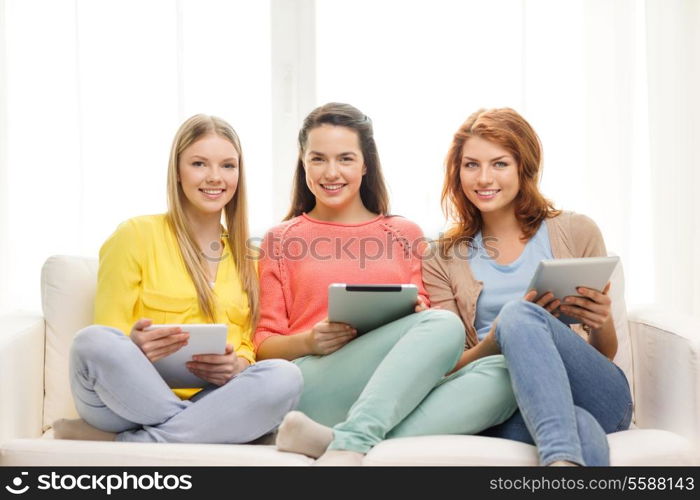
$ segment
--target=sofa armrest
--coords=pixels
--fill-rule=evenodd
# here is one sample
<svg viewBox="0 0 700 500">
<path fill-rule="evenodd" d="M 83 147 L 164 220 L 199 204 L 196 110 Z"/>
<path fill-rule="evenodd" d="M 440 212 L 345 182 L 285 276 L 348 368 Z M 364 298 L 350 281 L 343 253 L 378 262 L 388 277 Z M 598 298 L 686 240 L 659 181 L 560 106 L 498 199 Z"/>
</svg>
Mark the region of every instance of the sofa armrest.
<svg viewBox="0 0 700 500">
<path fill-rule="evenodd" d="M 654 308 L 647 308 L 632 312 L 630 316 L 630 332 L 632 345 L 635 387 L 635 423 L 642 428 L 652 428 L 668 430 L 688 438 L 700 453 L 700 319 L 688 315 L 671 313 Z"/>
<path fill-rule="evenodd" d="M 0 443 L 10 439 L 41 436 L 44 398 L 44 357 L 45 323 L 43 318 L 40 314 L 20 313 L 0 316 Z"/>
</svg>

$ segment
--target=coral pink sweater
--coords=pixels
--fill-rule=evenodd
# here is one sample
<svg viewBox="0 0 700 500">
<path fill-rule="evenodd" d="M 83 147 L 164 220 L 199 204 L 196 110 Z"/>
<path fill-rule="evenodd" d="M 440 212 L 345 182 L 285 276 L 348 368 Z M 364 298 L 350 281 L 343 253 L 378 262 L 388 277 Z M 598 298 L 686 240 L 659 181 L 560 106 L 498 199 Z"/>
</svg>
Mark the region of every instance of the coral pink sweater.
<svg viewBox="0 0 700 500">
<path fill-rule="evenodd" d="M 310 330 L 317 323 L 327 317 L 327 290 L 330 283 L 367 284 L 389 284 L 412 283 L 418 286 L 419 295 L 429 304 L 421 276 L 421 257 L 425 244 L 422 232 L 418 226 L 404 218 L 396 216 L 379 216 L 369 221 L 351 224 L 334 223 L 315 220 L 304 214 L 272 228 L 266 235 L 261 246 L 259 266 L 261 292 L 260 303 L 260 319 L 253 339 L 256 348 L 271 335 L 290 335 Z"/>
</svg>

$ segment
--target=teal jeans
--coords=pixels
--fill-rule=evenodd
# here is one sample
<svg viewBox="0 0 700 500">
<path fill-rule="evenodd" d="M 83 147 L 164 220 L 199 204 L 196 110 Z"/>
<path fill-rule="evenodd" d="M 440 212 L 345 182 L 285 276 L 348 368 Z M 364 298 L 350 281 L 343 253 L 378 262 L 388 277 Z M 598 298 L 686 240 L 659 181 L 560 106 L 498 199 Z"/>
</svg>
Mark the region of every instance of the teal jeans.
<svg viewBox="0 0 700 500">
<path fill-rule="evenodd" d="M 482 358 L 445 377 L 452 370 L 464 349 L 464 326 L 455 314 L 443 310 L 429 310 L 407 316 L 358 337 L 328 356 L 305 356 L 294 361 L 303 373 L 304 387 L 298 409 L 316 421 L 333 427 L 334 437 L 329 449 L 341 449 L 366 453 L 383 439 L 434 434 L 474 434 L 507 420 L 517 408 L 505 362 L 501 355 Z"/>
</svg>

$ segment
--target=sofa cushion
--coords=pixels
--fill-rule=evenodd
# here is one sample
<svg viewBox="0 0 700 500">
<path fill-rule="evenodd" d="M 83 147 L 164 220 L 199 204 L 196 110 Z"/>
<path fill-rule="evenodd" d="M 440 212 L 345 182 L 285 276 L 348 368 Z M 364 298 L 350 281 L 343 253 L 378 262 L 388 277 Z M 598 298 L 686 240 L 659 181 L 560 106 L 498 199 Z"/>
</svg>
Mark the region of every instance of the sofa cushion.
<svg viewBox="0 0 700 500">
<path fill-rule="evenodd" d="M 443 435 L 391 439 L 382 442 L 371 450 L 365 458 L 364 465 L 387 466 L 535 466 L 539 464 L 537 451 L 534 446 L 503 439 L 480 436 L 465 436 Z M 611 465 L 624 466 L 653 465 L 692 465 L 694 460 L 692 447 L 689 441 L 678 435 L 667 431 L 655 430 L 629 430 L 608 435 L 610 449 Z"/>
<path fill-rule="evenodd" d="M 538 465 L 537 451 L 534 446 L 504 439 L 481 436 L 442 435 L 399 438 L 383 441 L 368 453 L 364 461 L 364 465 L 383 466 L 521 466 Z"/>
<path fill-rule="evenodd" d="M 313 460 L 302 455 L 280 452 L 270 445 L 232 445 L 127 443 L 44 439 L 18 439 L 3 443 L 0 453 L 0 466 L 174 466 L 191 465 L 195 466 L 216 465 L 234 466 L 241 465 L 310 465 Z M 392 439 L 382 442 L 368 453 L 363 465 L 376 466 L 538 466 L 537 452 L 534 446 L 508 440 L 479 436 L 442 435 Z M 629 430 L 608 435 L 611 454 L 611 466 L 681 466 L 694 465 L 693 450 L 688 440 L 671 432 L 658 430 Z"/>
<path fill-rule="evenodd" d="M 68 358 L 70 346 L 74 335 L 81 329 L 93 323 L 94 314 L 94 301 L 97 277 L 97 259 L 68 256 L 51 256 L 45 263 L 42 269 L 41 287 L 43 312 L 46 323 L 45 388 L 44 415 L 43 421 L 45 430 L 57 418 L 75 418 L 77 415 L 70 390 L 68 372 Z"/>
<path fill-rule="evenodd" d="M 624 466 L 646 466 L 650 465 L 671 466 L 678 466 L 697 465 L 697 458 L 691 442 L 687 439 L 679 435 L 669 431 L 654 429 L 636 429 L 614 433 L 608 436 L 611 465 Z"/>
<path fill-rule="evenodd" d="M 0 316 L 0 442 L 17 437 L 37 437 L 41 435 L 42 419 L 42 412 L 44 401 L 44 362 L 45 328 L 44 318 L 40 315 L 19 313 Z"/>
<path fill-rule="evenodd" d="M 0 449 L 0 466 L 206 466 L 246 466 L 261 465 L 278 466 L 287 465 L 298 466 L 309 465 L 313 460 L 305 456 L 291 453 L 279 452 L 273 445 L 251 445 L 135 443 L 85 441 L 43 439 L 18 439 L 4 443 Z"/>
</svg>

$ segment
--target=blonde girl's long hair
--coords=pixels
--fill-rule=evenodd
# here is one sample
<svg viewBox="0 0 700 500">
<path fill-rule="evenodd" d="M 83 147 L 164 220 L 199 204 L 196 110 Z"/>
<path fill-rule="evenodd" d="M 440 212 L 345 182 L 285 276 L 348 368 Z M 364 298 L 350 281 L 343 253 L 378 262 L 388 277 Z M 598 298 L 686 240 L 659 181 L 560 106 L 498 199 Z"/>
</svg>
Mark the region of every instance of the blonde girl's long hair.
<svg viewBox="0 0 700 500">
<path fill-rule="evenodd" d="M 181 154 L 189 146 L 206 135 L 215 134 L 231 142 L 239 156 L 239 175 L 237 189 L 232 199 L 224 208 L 226 235 L 235 265 L 243 288 L 246 293 L 250 310 L 251 328 L 257 323 L 258 315 L 259 288 L 257 273 L 253 259 L 248 257 L 246 244 L 249 237 L 244 159 L 239 139 L 233 128 L 226 122 L 218 117 L 201 114 L 197 114 L 184 122 L 177 132 L 172 144 L 169 161 L 167 186 L 168 208 L 167 219 L 176 237 L 185 265 L 197 292 L 199 306 L 204 315 L 213 322 L 215 317 L 215 305 L 212 291 L 208 282 L 206 268 L 207 263 L 203 251 L 196 242 L 183 208 L 185 199 L 185 195 L 178 180 L 178 167 Z"/>
</svg>

